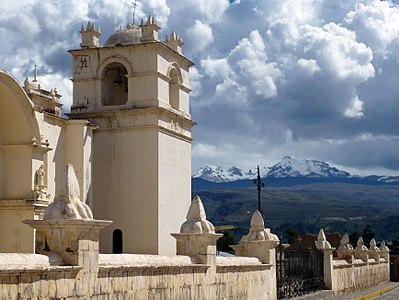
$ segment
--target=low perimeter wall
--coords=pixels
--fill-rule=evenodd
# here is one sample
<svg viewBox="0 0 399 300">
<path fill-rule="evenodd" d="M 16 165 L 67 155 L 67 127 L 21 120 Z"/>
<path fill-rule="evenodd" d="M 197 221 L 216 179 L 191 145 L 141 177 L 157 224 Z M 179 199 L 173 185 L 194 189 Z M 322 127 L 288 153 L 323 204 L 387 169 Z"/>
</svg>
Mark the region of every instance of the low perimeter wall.
<svg viewBox="0 0 399 300">
<path fill-rule="evenodd" d="M 360 259 L 354 259 L 352 263 L 342 259 L 333 260 L 332 285 L 332 289 L 335 294 L 343 294 L 368 288 L 369 287 L 377 285 L 381 283 L 389 282 L 389 259 L 381 258 L 379 260 L 369 259 L 366 262 Z"/>
<path fill-rule="evenodd" d="M 0 299 L 7 299 L 276 299 L 275 270 L 274 266 L 267 264 L 263 264 L 256 258 L 230 258 L 216 257 L 216 262 L 214 266 L 193 263 L 188 256 L 165 257 L 161 256 L 124 254 L 116 255 L 99 255 L 98 265 L 74 266 L 51 266 L 49 256 L 33 254 L 28 255 L 22 254 L 0 254 Z"/>
</svg>

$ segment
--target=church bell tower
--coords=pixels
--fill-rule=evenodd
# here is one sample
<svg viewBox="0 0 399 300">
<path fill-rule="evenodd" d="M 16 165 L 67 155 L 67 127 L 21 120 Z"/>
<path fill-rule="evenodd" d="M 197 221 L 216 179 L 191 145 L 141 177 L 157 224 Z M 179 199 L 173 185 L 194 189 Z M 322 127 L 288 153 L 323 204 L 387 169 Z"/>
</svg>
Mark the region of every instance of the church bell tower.
<svg viewBox="0 0 399 300">
<path fill-rule="evenodd" d="M 101 232 L 100 251 L 104 253 L 135 253 L 175 255 L 175 242 L 170 233 L 179 231 L 179 227 L 184 221 L 191 197 L 191 129 L 194 124 L 189 112 L 189 68 L 194 64 L 182 55 L 182 39 L 174 32 L 162 43 L 158 37 L 159 26 L 151 16 L 146 21 L 142 21 L 140 27 L 130 24 L 110 36 L 102 48 L 99 43 L 100 29 L 90 22 L 86 27 L 81 29 L 82 38 L 81 49 L 68 51 L 73 57 L 73 104 L 69 116 L 74 119 L 86 119 L 94 124 L 92 164 L 93 170 L 92 189 L 93 193 L 91 206 L 96 219 L 112 220 L 114 224 Z"/>
</svg>

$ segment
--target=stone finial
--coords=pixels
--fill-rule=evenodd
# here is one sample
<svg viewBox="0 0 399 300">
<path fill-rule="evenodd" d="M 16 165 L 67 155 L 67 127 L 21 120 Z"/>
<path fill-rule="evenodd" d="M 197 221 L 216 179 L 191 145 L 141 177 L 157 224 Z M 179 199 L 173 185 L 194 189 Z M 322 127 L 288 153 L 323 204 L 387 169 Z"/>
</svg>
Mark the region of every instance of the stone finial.
<svg viewBox="0 0 399 300">
<path fill-rule="evenodd" d="M 374 238 L 370 241 L 369 250 L 379 251 L 379 248 L 377 247 L 375 239 Z"/>
<path fill-rule="evenodd" d="M 99 36 L 101 35 L 101 31 L 99 26 L 95 27 L 94 23 L 91 23 L 89 20 L 87 24 L 85 31 L 83 24 L 80 31 L 80 32 L 82 36 L 82 43 L 80 44 L 81 48 L 85 49 L 92 48 L 98 48 L 100 47 L 99 42 Z"/>
<path fill-rule="evenodd" d="M 264 221 L 262 216 L 259 211 L 255 211 L 251 219 L 250 228 L 249 233 L 243 237 L 238 245 L 230 246 L 234 249 L 237 256 L 256 257 L 260 259 L 263 263 L 272 264 L 275 262 L 275 252 L 274 248 L 279 244 L 279 240 L 277 236 L 271 233 L 269 228 L 264 228 Z"/>
<path fill-rule="evenodd" d="M 80 201 L 80 190 L 79 185 L 73 166 L 70 164 L 68 164 L 65 169 L 60 183 L 61 185 L 58 194 L 55 198 L 53 203 L 52 203 L 46 208 L 44 216 L 44 220 L 53 219 L 93 219 L 93 215 L 90 209 L 84 202 Z"/>
<path fill-rule="evenodd" d="M 213 225 L 208 221 L 206 219 L 205 209 L 199 196 L 196 196 L 193 200 L 189 208 L 186 219 L 187 219 L 182 225 L 179 233 L 172 233 L 171 235 L 176 238 L 177 255 L 187 255 L 191 257 L 192 261 L 196 263 L 207 264 L 213 267 L 216 267 L 216 242 L 223 234 L 216 234 Z"/>
<path fill-rule="evenodd" d="M 345 233 L 340 242 L 339 250 L 353 250 L 353 246 L 350 243 L 349 235 L 346 233 Z"/>
<path fill-rule="evenodd" d="M 381 251 L 390 251 L 388 247 L 386 245 L 385 241 L 382 241 L 381 245 L 379 249 Z"/>
<path fill-rule="evenodd" d="M 264 222 L 263 218 L 261 214 L 258 210 L 256 210 L 251 218 L 250 229 L 249 233 L 240 240 L 244 242 L 249 241 L 265 241 L 270 240 L 275 241 L 279 241 L 278 237 L 270 232 L 270 229 L 264 227 Z"/>
<path fill-rule="evenodd" d="M 317 241 L 315 241 L 315 245 L 317 249 L 322 250 L 327 249 L 331 249 L 331 245 L 327 240 L 323 229 L 320 229 L 319 233 L 317 237 Z"/>
<path fill-rule="evenodd" d="M 206 220 L 206 215 L 204 207 L 201 200 L 198 194 L 193 200 L 189 208 L 187 215 L 186 220 L 182 225 L 180 229 L 180 233 L 200 234 L 205 233 L 215 233 L 213 224 Z"/>
<path fill-rule="evenodd" d="M 354 249 L 357 251 L 366 251 L 368 250 L 366 246 L 364 244 L 363 238 L 361 237 L 360 236 L 357 242 L 357 247 Z"/>
<path fill-rule="evenodd" d="M 141 20 L 141 24 L 140 26 L 142 31 L 142 35 L 141 42 L 152 42 L 159 41 L 158 34 L 158 30 L 159 32 L 160 28 L 155 20 L 150 14 L 145 24 L 143 19 Z"/>
<path fill-rule="evenodd" d="M 172 31 L 172 32 L 169 39 L 167 38 L 166 38 L 164 43 L 170 48 L 179 53 L 180 54 L 182 54 L 182 51 L 183 39 L 177 35 L 175 31 Z"/>
<path fill-rule="evenodd" d="M 153 15 L 149 15 L 148 19 L 147 20 L 146 25 L 153 25 L 154 24 L 154 20 L 152 16 Z"/>
<path fill-rule="evenodd" d="M 29 83 L 29 79 L 30 78 L 26 77 L 24 83 L 24 87 L 28 89 L 30 89 L 32 86 L 30 82 Z"/>
</svg>

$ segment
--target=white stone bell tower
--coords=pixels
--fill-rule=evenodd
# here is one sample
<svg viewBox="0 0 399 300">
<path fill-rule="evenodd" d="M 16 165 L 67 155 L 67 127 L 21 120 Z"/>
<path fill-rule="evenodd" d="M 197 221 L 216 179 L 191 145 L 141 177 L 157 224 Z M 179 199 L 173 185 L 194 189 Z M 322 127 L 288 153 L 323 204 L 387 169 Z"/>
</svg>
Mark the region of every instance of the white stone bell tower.
<svg viewBox="0 0 399 300">
<path fill-rule="evenodd" d="M 112 220 L 113 224 L 101 233 L 100 250 L 104 253 L 141 253 L 175 255 L 175 242 L 170 233 L 178 231 L 190 204 L 191 194 L 191 129 L 194 123 L 189 113 L 189 68 L 193 65 L 181 52 L 182 41 L 174 32 L 169 40 L 161 43 L 158 38 L 159 27 L 151 15 L 146 22 L 142 21 L 140 26 L 128 25 L 110 36 L 102 48 L 97 41 L 101 31 L 91 23 L 81 30 L 82 36 L 81 49 L 68 51 L 73 57 L 73 105 L 71 109 L 70 117 L 76 119 L 88 119 L 98 127 L 94 130 L 92 163 L 93 167 L 93 212 L 97 219 Z"/>
</svg>

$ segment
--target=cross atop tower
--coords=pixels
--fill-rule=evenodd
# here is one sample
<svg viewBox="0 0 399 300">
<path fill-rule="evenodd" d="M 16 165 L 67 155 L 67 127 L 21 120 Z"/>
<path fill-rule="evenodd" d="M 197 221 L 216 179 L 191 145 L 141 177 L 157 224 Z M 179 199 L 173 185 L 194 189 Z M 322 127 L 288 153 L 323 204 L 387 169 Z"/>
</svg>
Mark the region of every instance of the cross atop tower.
<svg viewBox="0 0 399 300">
<path fill-rule="evenodd" d="M 262 187 L 264 187 L 264 184 L 261 179 L 260 173 L 259 166 L 257 166 L 257 179 L 253 182 L 257 185 L 258 197 L 258 210 L 263 216 L 263 213 L 261 209 L 261 205 L 260 194 Z"/>
<path fill-rule="evenodd" d="M 134 2 L 132 2 L 133 8 L 132 24 L 135 25 L 135 18 L 136 8 L 138 7 L 137 0 L 134 0 Z"/>
</svg>

